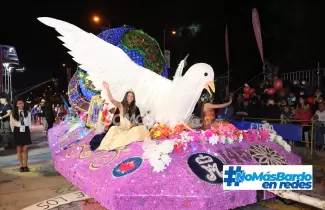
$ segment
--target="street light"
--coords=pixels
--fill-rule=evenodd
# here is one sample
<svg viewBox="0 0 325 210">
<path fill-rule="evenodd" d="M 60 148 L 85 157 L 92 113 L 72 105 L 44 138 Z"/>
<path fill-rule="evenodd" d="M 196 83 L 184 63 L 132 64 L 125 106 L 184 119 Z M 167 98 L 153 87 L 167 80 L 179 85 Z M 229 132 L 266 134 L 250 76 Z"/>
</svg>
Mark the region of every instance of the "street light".
<svg viewBox="0 0 325 210">
<path fill-rule="evenodd" d="M 112 28 L 111 27 L 110 19 L 109 18 L 106 22 L 106 19 L 103 18 L 103 19 L 96 15 L 95 14 L 92 18 L 92 21 L 97 24 L 101 23 L 102 22 L 104 24 L 108 23 L 108 29 Z"/>
<path fill-rule="evenodd" d="M 62 66 L 63 67 L 65 67 L 67 65 L 63 63 Z"/>
<path fill-rule="evenodd" d="M 100 21 L 100 20 L 99 16 L 93 16 L 93 20 L 95 23 L 99 23 Z"/>
</svg>

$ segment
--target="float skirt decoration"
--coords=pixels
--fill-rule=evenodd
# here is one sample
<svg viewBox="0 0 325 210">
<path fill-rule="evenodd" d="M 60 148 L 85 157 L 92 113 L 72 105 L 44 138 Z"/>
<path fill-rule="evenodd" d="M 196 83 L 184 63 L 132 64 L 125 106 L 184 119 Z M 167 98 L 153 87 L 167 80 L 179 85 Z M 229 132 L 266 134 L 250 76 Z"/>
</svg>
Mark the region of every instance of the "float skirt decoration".
<svg viewBox="0 0 325 210">
<path fill-rule="evenodd" d="M 266 164 L 285 164 L 294 165 L 301 164 L 301 159 L 293 153 L 286 151 L 281 145 L 265 141 L 249 141 L 235 142 L 231 144 L 221 144 L 192 147 L 180 152 L 174 152 L 170 154 L 171 161 L 168 167 L 161 173 L 154 172 L 148 160 L 143 158 L 143 143 L 136 142 L 119 151 L 98 151 L 92 152 L 89 147 L 89 142 L 96 132 L 86 129 L 81 125 L 70 131 L 71 123 L 63 122 L 49 131 L 49 142 L 55 168 L 65 177 L 89 196 L 94 198 L 109 210 L 138 209 L 155 209 L 159 210 L 174 209 L 204 210 L 209 209 L 230 209 L 255 203 L 260 200 L 271 198 L 275 196 L 269 192 L 257 191 L 223 191 L 221 183 L 222 169 L 222 164 L 242 164 L 247 165 Z M 213 170 L 205 170 L 206 161 L 199 161 L 209 157 L 210 164 L 216 163 L 218 167 L 213 167 Z"/>
</svg>

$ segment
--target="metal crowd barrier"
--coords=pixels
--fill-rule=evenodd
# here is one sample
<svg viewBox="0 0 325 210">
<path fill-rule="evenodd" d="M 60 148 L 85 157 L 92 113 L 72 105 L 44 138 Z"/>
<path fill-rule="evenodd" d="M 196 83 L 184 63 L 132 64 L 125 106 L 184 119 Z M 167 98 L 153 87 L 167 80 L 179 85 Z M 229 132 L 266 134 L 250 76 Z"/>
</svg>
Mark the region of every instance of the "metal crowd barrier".
<svg viewBox="0 0 325 210">
<path fill-rule="evenodd" d="M 312 120 L 308 121 L 302 120 L 290 120 L 276 119 L 260 118 L 256 118 L 242 117 L 241 119 L 242 121 L 257 122 L 261 123 L 262 122 L 266 122 L 272 124 L 301 124 L 302 127 L 301 140 L 300 142 L 304 143 L 309 147 L 309 152 L 308 159 L 312 159 L 315 158 L 316 152 L 315 154 L 315 149 L 318 145 L 322 146 L 322 151 L 325 147 L 325 122 L 316 121 Z M 298 142 L 300 141 L 293 141 L 290 139 L 285 139 L 285 140 L 294 142 Z M 307 132 L 307 139 L 305 134 Z"/>
</svg>

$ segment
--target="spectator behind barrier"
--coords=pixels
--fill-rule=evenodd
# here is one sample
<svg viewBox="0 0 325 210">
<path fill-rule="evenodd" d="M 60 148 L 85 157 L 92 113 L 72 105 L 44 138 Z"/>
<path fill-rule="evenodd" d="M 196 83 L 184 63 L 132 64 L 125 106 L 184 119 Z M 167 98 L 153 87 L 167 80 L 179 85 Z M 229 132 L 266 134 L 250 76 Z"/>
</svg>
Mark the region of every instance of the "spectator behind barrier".
<svg viewBox="0 0 325 210">
<path fill-rule="evenodd" d="M 309 105 L 304 97 L 299 97 L 299 102 L 296 109 L 295 114 L 295 119 L 297 120 L 301 120 L 303 125 L 309 125 L 310 121 L 312 117 L 311 108 L 310 110 L 310 105 Z"/>
<path fill-rule="evenodd" d="M 266 106 L 262 108 L 261 113 L 261 117 L 267 119 L 281 119 L 281 109 L 276 105 L 274 100 L 273 98 L 269 98 L 267 101 L 267 102 Z"/>
<path fill-rule="evenodd" d="M 318 109 L 313 117 L 314 120 L 316 120 L 316 138 L 317 136 L 316 142 L 323 144 L 321 150 L 324 150 L 325 146 L 325 111 L 325 106 L 324 102 L 320 103 L 319 104 Z"/>
<path fill-rule="evenodd" d="M 281 123 L 287 123 L 294 119 L 294 115 L 290 107 L 288 106 L 284 106 L 281 116 Z"/>
</svg>

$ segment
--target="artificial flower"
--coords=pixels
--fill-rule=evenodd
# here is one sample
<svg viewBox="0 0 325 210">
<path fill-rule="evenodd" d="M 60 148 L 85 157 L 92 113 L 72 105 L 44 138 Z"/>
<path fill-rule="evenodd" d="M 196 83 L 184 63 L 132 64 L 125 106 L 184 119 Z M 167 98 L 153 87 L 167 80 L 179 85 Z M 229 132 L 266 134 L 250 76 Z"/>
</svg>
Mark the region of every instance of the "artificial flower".
<svg viewBox="0 0 325 210">
<path fill-rule="evenodd" d="M 209 139 L 209 143 L 213 145 L 217 144 L 219 140 L 219 137 L 217 135 L 213 134 Z"/>
<path fill-rule="evenodd" d="M 271 133 L 269 137 L 269 141 L 273 141 L 276 140 L 277 136 L 276 134 L 272 133 Z"/>
<path fill-rule="evenodd" d="M 173 151 L 175 142 L 173 141 L 163 141 L 163 142 L 157 145 L 157 152 L 159 152 L 163 154 L 168 154 L 172 152 Z"/>
<path fill-rule="evenodd" d="M 135 168 L 136 167 L 134 163 L 134 161 L 130 161 L 132 162 L 128 162 L 122 163 L 119 167 L 119 171 L 121 171 L 122 173 L 126 173 L 124 172 L 129 171 Z"/>
<path fill-rule="evenodd" d="M 243 138 L 243 134 L 240 134 L 238 140 L 240 142 L 242 142 Z"/>
<path fill-rule="evenodd" d="M 283 146 L 284 148 L 287 152 L 291 152 L 291 146 L 288 144 L 286 144 Z"/>
<path fill-rule="evenodd" d="M 167 166 L 169 166 L 169 165 L 172 160 L 172 159 L 169 155 L 165 154 L 161 155 L 160 159 L 162 162 L 163 163 Z"/>
<path fill-rule="evenodd" d="M 234 140 L 233 138 L 229 138 L 228 136 L 227 141 L 230 145 L 231 144 L 235 141 Z"/>
<path fill-rule="evenodd" d="M 226 137 L 224 136 L 220 136 L 222 137 L 219 137 L 221 143 L 224 144 L 226 143 Z"/>
<path fill-rule="evenodd" d="M 170 159 L 169 154 L 173 151 L 175 142 L 173 141 L 164 141 L 158 145 L 156 141 L 149 142 L 151 141 L 147 142 L 144 142 L 143 146 L 143 150 L 144 150 L 143 156 L 145 159 L 149 159 L 149 162 L 154 169 L 155 172 L 160 172 L 164 170 L 166 165 L 168 166 L 171 161 L 171 157 Z"/>
<path fill-rule="evenodd" d="M 174 144 L 174 147 L 173 152 L 181 153 L 183 148 L 184 148 L 185 144 L 181 141 L 178 141 L 178 142 Z"/>
<path fill-rule="evenodd" d="M 152 167 L 153 167 L 153 171 L 155 172 L 159 172 L 157 173 L 164 171 L 166 168 L 165 164 L 159 159 L 149 159 L 149 162 Z"/>
</svg>

